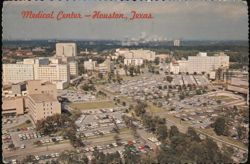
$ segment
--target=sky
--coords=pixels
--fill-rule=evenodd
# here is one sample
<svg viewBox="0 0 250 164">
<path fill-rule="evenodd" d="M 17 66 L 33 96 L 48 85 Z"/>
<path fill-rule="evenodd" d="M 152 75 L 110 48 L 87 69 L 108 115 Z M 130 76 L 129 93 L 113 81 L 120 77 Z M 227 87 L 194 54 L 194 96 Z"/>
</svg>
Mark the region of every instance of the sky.
<svg viewBox="0 0 250 164">
<path fill-rule="evenodd" d="M 113 40 L 122 40 L 126 37 L 130 38 L 139 36 L 141 32 L 145 32 L 149 36 L 155 35 L 170 39 L 175 39 L 180 38 L 184 40 L 248 40 L 248 23 L 247 4 L 241 1 L 223 0 L 214 2 L 210 1 L 202 1 L 196 0 L 172 2 L 168 1 L 152 2 L 135 2 L 105 1 L 91 0 L 73 1 L 67 2 L 66 0 L 56 1 L 45 0 L 43 1 L 5 1 L 3 4 L 2 15 L 3 39 L 15 40 L 16 39 L 78 39 L 86 40 L 90 39 Z M 79 12 L 83 14 L 90 14 L 94 11 L 99 11 L 107 13 L 116 11 L 117 12 L 128 13 L 134 10 L 138 12 L 151 13 L 155 19 L 127 21 L 129 20 L 115 20 L 71 19 L 65 19 L 60 21 L 45 19 L 22 19 L 21 11 L 30 10 L 34 12 L 40 12 L 38 11 L 49 12 L 53 11 L 56 13 L 60 11 L 69 12 Z"/>
</svg>

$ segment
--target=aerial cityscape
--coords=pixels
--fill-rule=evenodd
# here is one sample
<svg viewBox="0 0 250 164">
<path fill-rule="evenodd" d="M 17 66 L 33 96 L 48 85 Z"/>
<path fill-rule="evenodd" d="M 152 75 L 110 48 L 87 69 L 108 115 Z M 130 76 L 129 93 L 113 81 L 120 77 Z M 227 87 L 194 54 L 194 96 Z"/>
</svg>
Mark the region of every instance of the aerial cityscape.
<svg viewBox="0 0 250 164">
<path fill-rule="evenodd" d="M 31 33 L 24 31 L 28 35 L 10 33 L 9 28 L 13 22 L 9 20 L 13 15 L 7 12 L 5 8 L 21 8 L 29 5 L 16 2 L 7 2 L 3 8 L 3 19 L 2 62 L 2 162 L 10 164 L 112 164 L 119 163 L 123 164 L 182 163 L 246 163 L 248 158 L 249 128 L 249 52 L 248 40 L 244 38 L 233 38 L 221 39 L 216 37 L 207 39 L 202 38 L 194 39 L 180 34 L 171 36 L 149 31 L 145 28 L 134 34 L 128 33 L 116 38 L 78 38 L 72 39 L 73 35 L 69 38 L 55 34 L 48 38 L 50 32 L 41 31 L 48 39 L 41 38 L 40 35 L 32 35 L 34 28 L 30 26 Z M 56 9 L 58 3 L 63 4 L 67 2 L 51 2 Z M 56 23 L 51 25 L 59 29 L 64 27 Z M 33 2 L 29 7 L 38 7 Z M 22 21 L 19 26 L 26 26 Z M 227 7 L 232 7 L 230 2 Z M 225 27 L 221 24 L 217 27 Z M 195 37 L 199 37 L 198 31 Z M 223 35 L 228 36 L 226 31 Z"/>
</svg>

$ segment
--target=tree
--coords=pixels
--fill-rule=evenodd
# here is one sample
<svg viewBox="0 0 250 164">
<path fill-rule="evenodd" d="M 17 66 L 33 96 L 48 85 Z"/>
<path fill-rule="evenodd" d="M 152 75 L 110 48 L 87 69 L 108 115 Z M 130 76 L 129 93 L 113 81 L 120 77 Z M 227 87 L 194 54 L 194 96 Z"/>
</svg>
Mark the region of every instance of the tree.
<svg viewBox="0 0 250 164">
<path fill-rule="evenodd" d="M 197 89 L 196 92 L 197 95 L 201 95 L 202 94 L 202 90 L 201 89 Z"/>
<path fill-rule="evenodd" d="M 170 138 L 174 136 L 177 136 L 179 133 L 179 131 L 177 127 L 173 125 L 173 126 L 170 127 L 169 136 Z"/>
<path fill-rule="evenodd" d="M 195 128 L 189 127 L 188 128 L 187 134 L 191 139 L 191 141 L 195 141 L 200 142 L 201 140 L 199 136 L 194 129 Z"/>
<path fill-rule="evenodd" d="M 214 125 L 214 130 L 217 135 L 223 135 L 224 131 L 225 131 L 226 123 L 225 118 L 224 117 L 220 117 L 216 119 Z"/>
<path fill-rule="evenodd" d="M 26 124 L 30 124 L 32 122 L 30 120 L 26 120 L 25 122 Z"/>
<path fill-rule="evenodd" d="M 240 125 L 236 127 L 237 132 L 239 140 L 240 138 L 241 140 L 246 132 L 246 128 L 242 126 L 240 126 Z"/>
<path fill-rule="evenodd" d="M 155 64 L 158 65 L 159 65 L 160 61 L 159 57 L 156 57 L 154 61 Z"/>
<path fill-rule="evenodd" d="M 61 164 L 61 163 L 64 164 L 69 164 L 73 163 L 80 164 L 88 164 L 88 159 L 86 155 L 84 154 L 79 154 L 75 151 L 71 151 L 67 150 L 63 152 L 62 152 L 58 158 L 58 162 Z"/>
<path fill-rule="evenodd" d="M 122 103 L 123 106 L 126 106 L 126 102 L 124 100 Z"/>
<path fill-rule="evenodd" d="M 159 140 L 162 141 L 166 139 L 167 137 L 167 129 L 166 125 L 158 125 L 156 129 L 156 133 L 158 137 Z"/>
<path fill-rule="evenodd" d="M 32 155 L 27 155 L 22 161 L 22 163 L 29 163 L 33 162 L 34 156 Z"/>
<path fill-rule="evenodd" d="M 130 68 L 129 66 L 129 70 L 130 76 L 134 76 L 134 73 L 135 69 L 132 65 Z"/>
<path fill-rule="evenodd" d="M 125 145 L 124 152 L 124 157 L 125 163 L 132 164 L 138 164 L 140 160 L 140 156 L 136 153 L 136 149 L 135 146 L 131 145 Z"/>
<path fill-rule="evenodd" d="M 173 77 L 171 76 L 167 76 L 166 79 L 169 83 L 171 83 L 173 79 Z"/>
<path fill-rule="evenodd" d="M 98 77 L 101 79 L 103 79 L 103 74 L 102 73 L 98 73 Z"/>
</svg>

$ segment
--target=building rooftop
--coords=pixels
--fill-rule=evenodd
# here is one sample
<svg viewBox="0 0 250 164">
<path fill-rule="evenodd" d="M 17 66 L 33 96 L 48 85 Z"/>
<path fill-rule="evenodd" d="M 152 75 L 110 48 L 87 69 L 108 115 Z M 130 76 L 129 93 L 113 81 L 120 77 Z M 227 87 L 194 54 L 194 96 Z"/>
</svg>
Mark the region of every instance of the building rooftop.
<svg viewBox="0 0 250 164">
<path fill-rule="evenodd" d="M 52 95 L 48 94 L 30 94 L 32 95 L 28 95 L 37 103 L 46 102 L 57 101 L 57 99 L 55 99 Z"/>
</svg>

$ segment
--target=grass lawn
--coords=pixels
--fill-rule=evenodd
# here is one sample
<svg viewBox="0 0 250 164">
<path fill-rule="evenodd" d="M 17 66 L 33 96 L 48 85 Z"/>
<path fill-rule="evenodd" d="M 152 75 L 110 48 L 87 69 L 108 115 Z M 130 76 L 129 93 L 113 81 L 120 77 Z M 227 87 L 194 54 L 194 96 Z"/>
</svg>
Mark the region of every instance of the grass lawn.
<svg viewBox="0 0 250 164">
<path fill-rule="evenodd" d="M 115 102 L 109 101 L 102 101 L 98 102 L 94 102 L 78 103 L 71 103 L 70 106 L 71 108 L 79 110 L 95 109 L 104 108 L 111 108 L 117 106 L 113 103 Z"/>
<path fill-rule="evenodd" d="M 165 110 L 156 106 L 151 103 L 148 103 L 148 107 L 149 111 L 153 113 L 158 113 L 166 111 Z"/>
<path fill-rule="evenodd" d="M 226 102 L 230 102 L 236 100 L 233 98 L 228 96 L 224 96 L 223 95 L 219 96 L 215 96 L 211 97 L 214 98 L 216 100 L 220 100 Z"/>
</svg>

